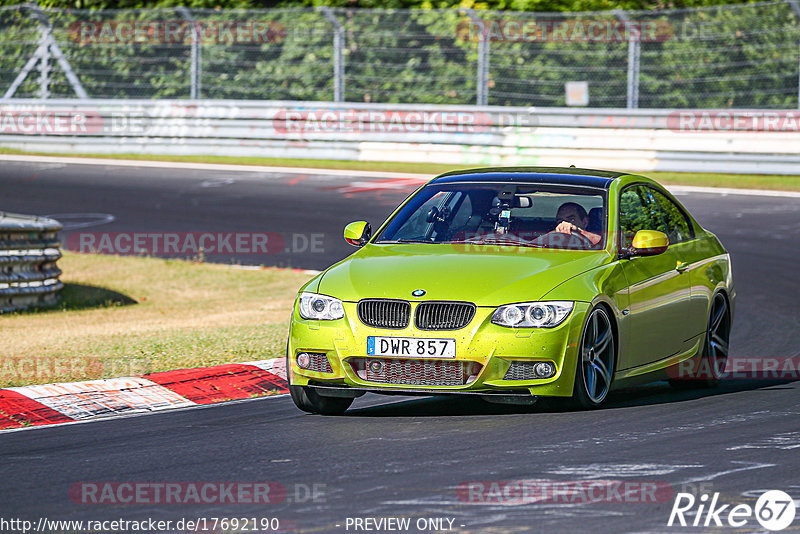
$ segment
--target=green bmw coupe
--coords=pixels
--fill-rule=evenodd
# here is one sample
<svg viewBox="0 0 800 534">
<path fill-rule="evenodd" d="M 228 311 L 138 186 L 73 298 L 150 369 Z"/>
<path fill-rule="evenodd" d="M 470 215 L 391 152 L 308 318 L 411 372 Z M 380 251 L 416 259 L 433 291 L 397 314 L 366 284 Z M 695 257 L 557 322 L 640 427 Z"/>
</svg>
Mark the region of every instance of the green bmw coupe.
<svg viewBox="0 0 800 534">
<path fill-rule="evenodd" d="M 715 235 L 702 228 L 672 195 L 650 178 L 622 173 L 571 168 L 518 167 L 449 172 L 431 180 L 406 199 L 374 234 L 366 221 L 350 223 L 343 232 L 346 241 L 360 249 L 302 286 L 294 306 L 286 355 L 291 397 L 302 411 L 325 414 L 343 413 L 364 392 L 407 395 L 476 395 L 493 402 L 530 404 L 540 397 L 563 397 L 586 409 L 602 405 L 612 387 L 667 378 L 675 386 L 715 384 L 725 369 L 735 296 L 729 255 Z"/>
</svg>

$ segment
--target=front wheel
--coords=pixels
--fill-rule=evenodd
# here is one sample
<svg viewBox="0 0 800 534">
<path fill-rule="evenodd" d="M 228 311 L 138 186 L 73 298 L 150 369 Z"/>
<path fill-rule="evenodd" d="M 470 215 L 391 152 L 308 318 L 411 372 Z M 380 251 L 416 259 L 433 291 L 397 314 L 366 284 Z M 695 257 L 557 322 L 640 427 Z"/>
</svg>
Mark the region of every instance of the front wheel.
<svg viewBox="0 0 800 534">
<path fill-rule="evenodd" d="M 313 388 L 301 386 L 296 386 L 291 384 L 291 363 L 287 354 L 286 359 L 287 379 L 288 387 L 291 397 L 297 408 L 308 413 L 315 413 L 325 415 L 339 415 L 345 412 L 353 402 L 354 398 L 327 397 L 319 395 Z"/>
<path fill-rule="evenodd" d="M 572 400 L 578 407 L 586 409 L 599 407 L 604 403 L 612 384 L 615 366 L 615 348 L 614 335 L 611 320 L 605 309 L 600 306 L 591 311 L 585 325 L 579 346 L 578 359 Z"/>
</svg>

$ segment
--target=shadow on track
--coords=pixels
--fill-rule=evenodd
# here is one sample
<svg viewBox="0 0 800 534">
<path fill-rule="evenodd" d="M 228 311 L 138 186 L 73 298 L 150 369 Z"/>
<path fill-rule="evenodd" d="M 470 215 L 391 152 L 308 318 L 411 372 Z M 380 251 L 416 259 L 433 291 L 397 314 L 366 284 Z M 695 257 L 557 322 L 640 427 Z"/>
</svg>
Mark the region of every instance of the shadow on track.
<svg viewBox="0 0 800 534">
<path fill-rule="evenodd" d="M 582 412 L 587 411 L 573 408 L 568 399 L 542 398 L 532 406 L 493 404 L 471 396 L 447 396 L 445 397 L 426 397 L 406 400 L 384 405 L 352 408 L 345 413 L 344 417 L 436 417 L 535 414 Z M 791 380 L 738 380 L 720 383 L 716 388 L 702 388 L 676 391 L 665 382 L 657 382 L 623 389 L 611 392 L 606 405 L 597 411 L 607 413 L 617 409 L 678 403 L 711 397 L 755 390 L 772 389 L 792 389 L 784 387 L 773 387 L 793 383 Z"/>
</svg>

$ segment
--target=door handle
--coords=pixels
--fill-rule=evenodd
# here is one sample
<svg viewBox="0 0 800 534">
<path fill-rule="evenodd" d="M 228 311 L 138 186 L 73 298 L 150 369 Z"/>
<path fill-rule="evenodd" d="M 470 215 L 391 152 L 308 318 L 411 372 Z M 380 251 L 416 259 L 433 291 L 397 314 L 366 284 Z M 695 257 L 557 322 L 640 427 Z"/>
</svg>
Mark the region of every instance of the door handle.
<svg viewBox="0 0 800 534">
<path fill-rule="evenodd" d="M 676 266 L 675 269 L 680 273 L 684 273 L 689 268 L 689 264 L 684 262 L 678 261 Z"/>
</svg>

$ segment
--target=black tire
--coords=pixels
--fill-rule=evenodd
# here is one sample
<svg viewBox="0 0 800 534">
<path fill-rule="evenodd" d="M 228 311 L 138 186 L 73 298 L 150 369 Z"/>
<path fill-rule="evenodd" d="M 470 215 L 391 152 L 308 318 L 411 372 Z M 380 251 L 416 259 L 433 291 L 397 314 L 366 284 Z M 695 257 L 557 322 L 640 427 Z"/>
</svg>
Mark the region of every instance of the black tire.
<svg viewBox="0 0 800 534">
<path fill-rule="evenodd" d="M 730 308 L 724 294 L 716 293 L 713 298 L 706 331 L 704 343 L 699 359 L 696 357 L 688 376 L 682 376 L 668 380 L 673 389 L 682 390 L 697 388 L 711 388 L 716 387 L 724 371 L 728 357 L 729 343 L 731 325 Z"/>
<path fill-rule="evenodd" d="M 573 391 L 572 404 L 581 409 L 595 409 L 603 405 L 613 382 L 616 360 L 615 341 L 612 320 L 604 306 L 599 306 L 591 310 L 587 318 L 578 348 L 578 360 Z"/>
<path fill-rule="evenodd" d="M 301 386 L 296 386 L 291 384 L 291 378 L 290 368 L 291 363 L 287 353 L 286 360 L 288 389 L 291 397 L 296 406 L 301 410 L 310 413 L 325 415 L 339 415 L 345 412 L 353 402 L 353 398 L 326 397 L 318 394 L 313 388 Z"/>
</svg>

